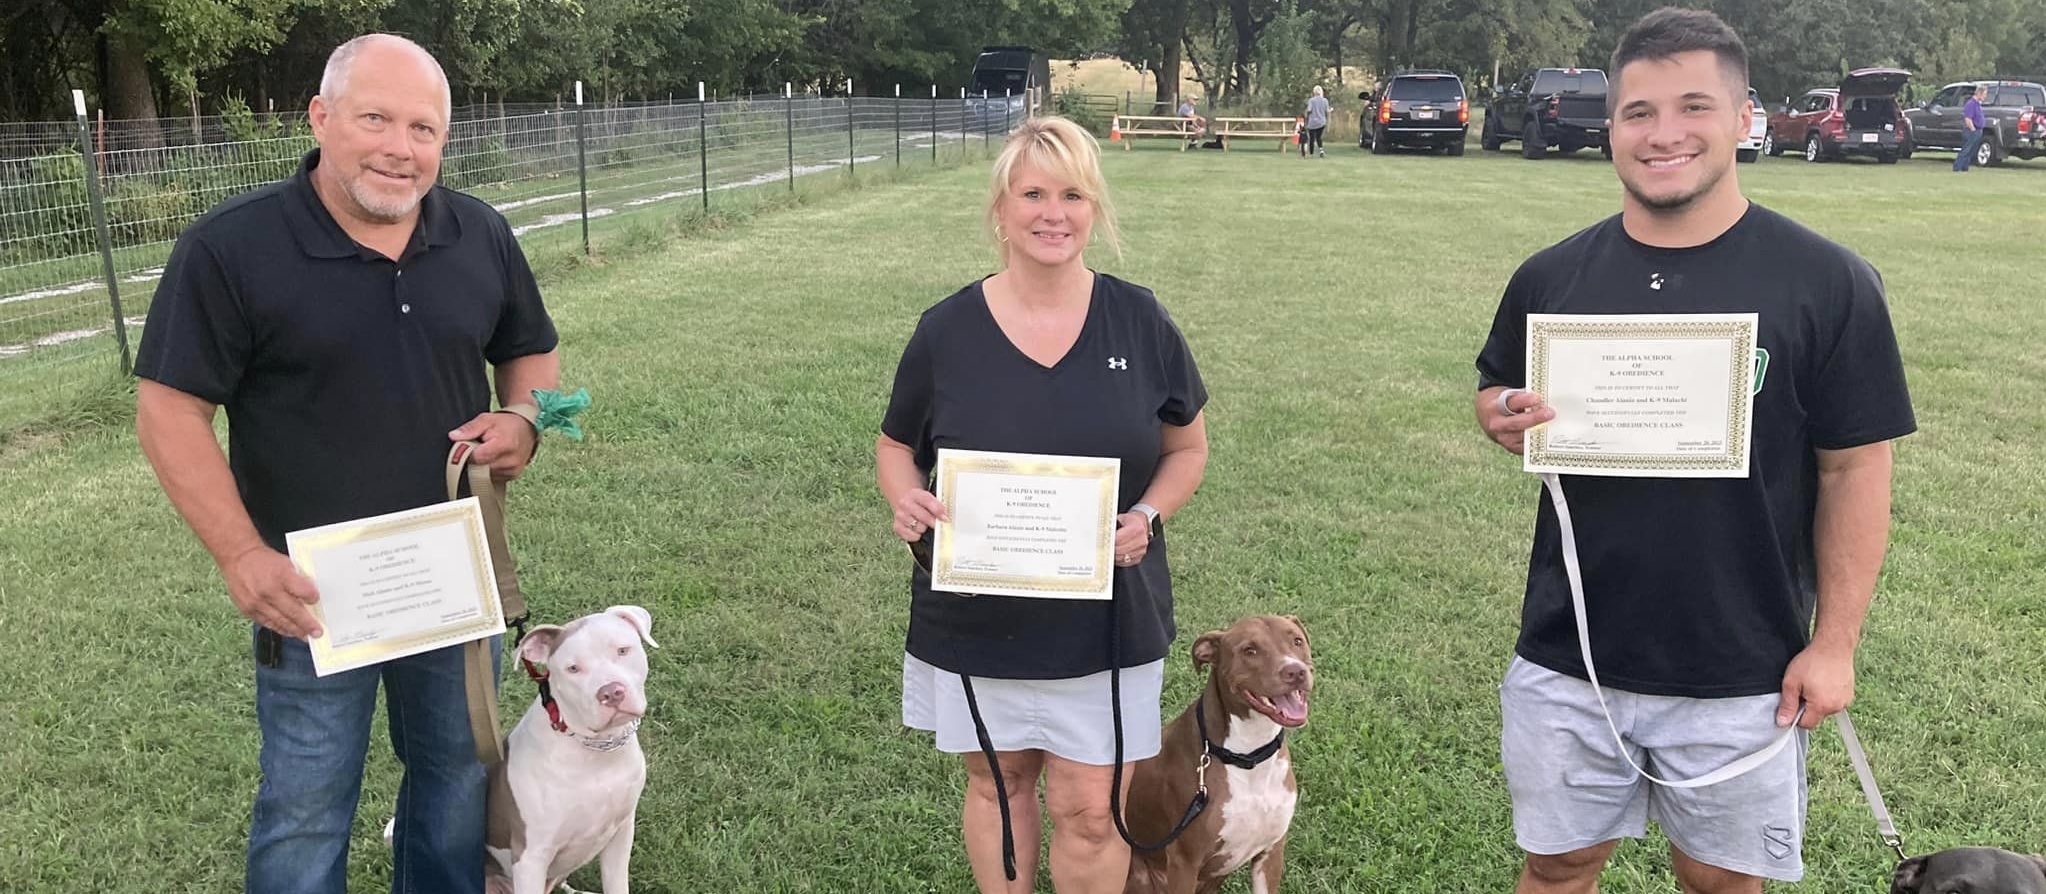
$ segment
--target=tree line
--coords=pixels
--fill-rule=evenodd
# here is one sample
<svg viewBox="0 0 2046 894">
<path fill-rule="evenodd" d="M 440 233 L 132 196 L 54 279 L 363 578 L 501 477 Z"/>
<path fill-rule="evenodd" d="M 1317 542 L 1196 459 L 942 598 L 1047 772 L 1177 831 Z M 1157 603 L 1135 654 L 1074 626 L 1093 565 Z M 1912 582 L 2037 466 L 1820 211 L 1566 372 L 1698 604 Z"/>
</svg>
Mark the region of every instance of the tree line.
<svg viewBox="0 0 2046 894">
<path fill-rule="evenodd" d="M 784 81 L 829 94 L 851 79 L 862 93 L 886 92 L 882 85 L 962 85 L 981 45 L 1023 43 L 1063 59 L 1111 53 L 1161 72 L 1190 67 L 1210 102 L 1226 105 L 1295 102 L 1306 86 L 1408 67 L 1452 69 L 1482 88 L 1532 65 L 1601 66 L 1626 25 L 1667 0 L 11 0 L 0 7 L 0 121 L 67 118 L 73 86 L 113 118 L 149 118 L 240 108 L 299 110 L 314 91 L 328 50 L 349 37 L 372 30 L 407 34 L 434 52 L 447 70 L 456 103 L 557 101 L 578 78 L 595 101 L 693 97 L 700 81 L 722 96 L 779 91 Z M 2046 75 L 2046 0 L 1692 0 L 1726 18 L 1749 41 L 1754 85 L 1769 99 L 1834 82 L 1847 69 L 1882 64 L 1912 69 L 1922 84 L 1993 75 Z M 1178 82 L 1165 77 L 1156 89 L 1167 100 Z"/>
</svg>

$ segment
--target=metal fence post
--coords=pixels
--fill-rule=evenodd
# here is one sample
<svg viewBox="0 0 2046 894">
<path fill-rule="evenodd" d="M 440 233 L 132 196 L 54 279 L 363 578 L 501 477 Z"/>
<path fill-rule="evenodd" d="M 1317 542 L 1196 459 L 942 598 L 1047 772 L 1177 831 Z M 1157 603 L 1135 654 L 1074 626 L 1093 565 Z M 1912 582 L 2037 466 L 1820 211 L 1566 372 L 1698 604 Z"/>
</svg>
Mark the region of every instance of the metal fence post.
<svg viewBox="0 0 2046 894">
<path fill-rule="evenodd" d="M 1009 88 L 1005 88 L 1004 97 L 1004 119 L 1002 127 L 1002 131 L 1006 137 L 1013 129 L 1011 116 L 1012 114 L 1012 92 Z"/>
<path fill-rule="evenodd" d="M 848 171 L 850 180 L 856 171 L 856 152 L 854 122 L 854 81 L 848 77 L 847 84 L 847 100 L 846 104 L 848 120 Z"/>
<path fill-rule="evenodd" d="M 931 88 L 931 146 L 932 160 L 935 167 L 938 159 L 937 147 L 938 143 L 937 116 L 938 107 L 937 90 L 937 85 L 933 84 Z"/>
<path fill-rule="evenodd" d="M 960 160 L 964 162 L 970 149 L 970 141 L 968 127 L 969 110 L 966 87 L 960 87 L 961 133 L 962 150 Z"/>
<path fill-rule="evenodd" d="M 787 142 L 787 171 L 789 192 L 793 193 L 795 188 L 795 177 L 793 169 L 793 120 L 792 87 L 791 82 L 785 82 L 785 107 Z"/>
<path fill-rule="evenodd" d="M 591 254 L 589 231 L 589 217 L 587 195 L 587 177 L 585 123 L 586 113 L 583 103 L 583 84 L 579 79 L 575 82 L 576 126 L 576 134 L 582 239 L 583 247 L 586 257 Z"/>
<path fill-rule="evenodd" d="M 81 177 L 85 180 L 98 243 L 113 321 L 113 328 L 119 351 L 121 372 L 124 377 L 132 371 L 131 360 L 112 253 L 111 238 L 96 167 L 96 156 L 92 148 L 83 90 L 73 89 L 73 94 L 81 155 Z"/>
<path fill-rule="evenodd" d="M 709 209 L 708 179 L 707 172 L 707 122 L 707 107 L 705 103 L 705 83 L 700 81 L 698 85 L 700 189 L 703 210 L 707 213 Z"/>
<path fill-rule="evenodd" d="M 894 97 L 893 110 L 895 138 L 895 158 L 896 166 L 899 170 L 901 163 L 901 86 L 898 82 L 894 87 Z"/>
</svg>

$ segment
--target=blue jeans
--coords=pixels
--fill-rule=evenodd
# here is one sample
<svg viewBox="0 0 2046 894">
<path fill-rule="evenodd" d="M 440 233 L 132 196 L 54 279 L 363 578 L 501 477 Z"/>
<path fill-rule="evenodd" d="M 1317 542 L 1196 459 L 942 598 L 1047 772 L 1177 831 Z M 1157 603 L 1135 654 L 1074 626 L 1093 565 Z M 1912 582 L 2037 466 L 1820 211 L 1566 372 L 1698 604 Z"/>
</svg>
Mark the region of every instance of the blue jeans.
<svg viewBox="0 0 2046 894">
<path fill-rule="evenodd" d="M 487 774 L 476 758 L 467 716 L 462 648 L 449 647 L 325 677 L 316 676 L 306 642 L 286 637 L 281 667 L 256 666 L 256 712 L 262 739 L 260 758 L 262 777 L 253 809 L 245 882 L 247 894 L 344 894 L 347 887 L 347 858 L 379 684 L 385 688 L 392 749 L 405 768 L 397 797 L 392 894 L 482 894 Z M 488 641 L 496 656 L 499 639 Z"/>
<path fill-rule="evenodd" d="M 1967 171 L 1971 165 L 1984 137 L 1983 130 L 1977 129 L 1966 132 L 1962 148 L 1953 165 L 1953 171 Z"/>
</svg>

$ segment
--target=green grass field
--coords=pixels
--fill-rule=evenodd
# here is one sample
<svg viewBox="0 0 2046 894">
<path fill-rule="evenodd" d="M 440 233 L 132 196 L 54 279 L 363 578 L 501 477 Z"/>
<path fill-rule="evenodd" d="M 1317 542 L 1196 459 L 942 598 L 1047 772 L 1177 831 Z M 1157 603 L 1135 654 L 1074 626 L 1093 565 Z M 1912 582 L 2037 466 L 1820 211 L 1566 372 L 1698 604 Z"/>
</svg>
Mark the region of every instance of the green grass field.
<svg viewBox="0 0 2046 894">
<path fill-rule="evenodd" d="M 957 831 L 961 767 L 897 725 L 907 566 L 871 480 L 871 450 L 895 361 L 921 310 L 991 267 L 978 225 L 984 165 L 826 196 L 676 238 L 651 210 L 595 264 L 544 264 L 571 386 L 594 392 L 586 442 L 551 441 L 513 495 L 514 540 L 537 613 L 559 621 L 618 602 L 649 606 L 655 617 L 651 718 L 641 734 L 652 765 L 634 860 L 636 891 L 951 892 L 971 890 Z M 1617 183 L 1594 153 L 1536 163 L 1501 154 L 1372 157 L 1338 143 L 1322 161 L 1266 151 L 1180 153 L 1161 142 L 1106 154 L 1128 255 L 1090 254 L 1100 268 L 1155 288 L 1189 337 L 1210 389 L 1211 460 L 1204 488 L 1174 524 L 1180 640 L 1168 670 L 1168 712 L 1200 685 L 1183 653 L 1193 636 L 1247 612 L 1299 613 L 1312 633 L 1320 672 L 1312 722 L 1293 742 L 1303 792 L 1288 859 L 1288 892 L 1507 891 L 1517 865 L 1497 751 L 1496 685 L 1513 639 L 1537 485 L 1471 425 L 1472 364 L 1505 280 L 1522 258 L 1617 209 Z M 2036 850 L 2046 845 L 2046 486 L 2046 425 L 2037 409 L 2046 374 L 2035 331 L 2046 162 L 1951 176 L 1943 160 L 1823 166 L 1774 158 L 1738 171 L 1750 195 L 1865 254 L 1886 276 L 1922 430 L 1899 446 L 1893 546 L 1861 654 L 1858 722 L 1914 852 L 1967 843 Z M 0 626 L 9 733 L 0 744 L 0 888 L 10 891 L 213 892 L 236 889 L 257 763 L 247 635 L 207 558 L 166 504 L 124 423 L 14 438 L 0 449 Z M 1806 891 L 1886 891 L 1889 867 L 1830 727 L 1814 739 Z M 377 834 L 394 801 L 398 767 L 376 743 L 355 834 L 355 890 L 380 890 L 389 864 Z M 1674 891 L 1661 844 L 1624 846 L 1603 883 L 1608 892 Z M 523 710 L 530 686 L 507 676 L 509 717 Z"/>
</svg>

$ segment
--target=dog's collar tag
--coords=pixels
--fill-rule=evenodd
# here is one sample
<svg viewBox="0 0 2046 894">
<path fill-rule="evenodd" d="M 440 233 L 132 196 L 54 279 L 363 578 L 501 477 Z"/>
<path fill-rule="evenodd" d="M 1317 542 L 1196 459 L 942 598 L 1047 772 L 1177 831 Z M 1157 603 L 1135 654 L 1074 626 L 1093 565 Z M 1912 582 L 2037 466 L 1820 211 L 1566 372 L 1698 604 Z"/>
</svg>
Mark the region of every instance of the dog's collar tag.
<svg viewBox="0 0 2046 894">
<path fill-rule="evenodd" d="M 640 720 L 633 720 L 620 733 L 601 738 L 584 736 L 571 733 L 580 745 L 587 749 L 601 753 L 607 753 L 620 749 L 632 741 L 640 724 Z"/>
</svg>

